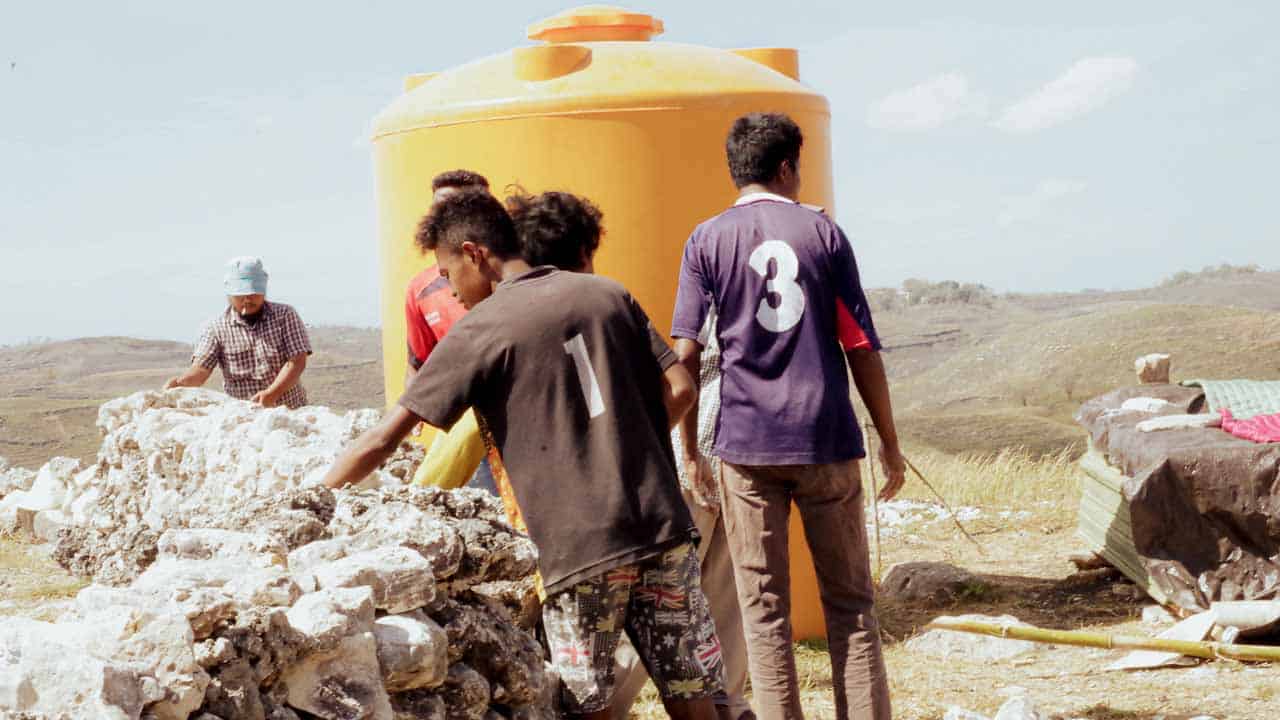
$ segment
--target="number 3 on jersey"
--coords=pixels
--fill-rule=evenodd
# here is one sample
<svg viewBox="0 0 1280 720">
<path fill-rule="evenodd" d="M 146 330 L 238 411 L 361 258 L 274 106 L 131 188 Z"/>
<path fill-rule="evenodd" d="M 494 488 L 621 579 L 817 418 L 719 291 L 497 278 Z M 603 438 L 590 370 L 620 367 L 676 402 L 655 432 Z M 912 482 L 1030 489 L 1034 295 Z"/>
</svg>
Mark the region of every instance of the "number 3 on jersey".
<svg viewBox="0 0 1280 720">
<path fill-rule="evenodd" d="M 574 362 L 580 386 L 587 404 L 590 418 L 598 417 L 604 413 L 605 407 L 598 381 L 589 357 L 583 336 L 579 334 L 563 344 L 565 353 L 571 356 Z"/>
<path fill-rule="evenodd" d="M 757 321 L 767 330 L 777 333 L 785 332 L 795 326 L 800 320 L 805 309 L 806 300 L 802 288 L 797 282 L 799 267 L 797 256 L 790 246 L 778 240 L 768 240 L 756 248 L 749 257 L 749 266 L 766 280 L 767 294 L 777 294 L 778 302 L 776 307 L 770 304 L 768 295 L 760 300 L 756 314 Z M 769 277 L 769 260 L 776 264 L 776 275 Z"/>
</svg>

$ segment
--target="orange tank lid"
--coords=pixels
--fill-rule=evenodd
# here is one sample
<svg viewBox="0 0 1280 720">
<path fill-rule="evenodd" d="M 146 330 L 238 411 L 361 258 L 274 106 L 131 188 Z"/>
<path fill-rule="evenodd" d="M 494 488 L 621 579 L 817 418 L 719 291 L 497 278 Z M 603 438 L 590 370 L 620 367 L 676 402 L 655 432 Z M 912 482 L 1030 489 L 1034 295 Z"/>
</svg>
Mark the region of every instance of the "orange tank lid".
<svg viewBox="0 0 1280 720">
<path fill-rule="evenodd" d="M 526 29 L 528 39 L 554 43 L 590 42 L 603 41 L 647 41 L 664 31 L 663 21 L 645 13 L 635 12 L 620 7 L 600 5 L 589 5 L 568 10 L 533 24 Z"/>
</svg>

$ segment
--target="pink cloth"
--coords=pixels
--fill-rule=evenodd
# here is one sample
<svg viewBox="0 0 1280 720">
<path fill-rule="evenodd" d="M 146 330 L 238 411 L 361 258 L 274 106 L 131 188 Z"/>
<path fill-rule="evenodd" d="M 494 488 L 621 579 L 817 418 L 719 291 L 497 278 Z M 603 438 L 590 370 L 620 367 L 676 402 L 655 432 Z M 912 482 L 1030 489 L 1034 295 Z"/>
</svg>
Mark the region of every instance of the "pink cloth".
<svg viewBox="0 0 1280 720">
<path fill-rule="evenodd" d="M 1220 410 L 1222 417 L 1222 429 L 1231 434 L 1238 437 L 1260 443 L 1280 442 L 1280 414 L 1260 415 L 1244 420 L 1236 420 L 1229 409 L 1224 408 Z"/>
</svg>

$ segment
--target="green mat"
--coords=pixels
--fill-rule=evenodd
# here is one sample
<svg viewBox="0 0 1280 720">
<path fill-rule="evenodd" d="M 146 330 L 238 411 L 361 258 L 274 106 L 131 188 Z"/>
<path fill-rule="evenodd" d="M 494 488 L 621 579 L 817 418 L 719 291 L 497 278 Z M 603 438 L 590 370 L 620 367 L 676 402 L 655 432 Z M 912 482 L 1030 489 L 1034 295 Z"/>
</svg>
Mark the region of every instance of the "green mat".
<svg viewBox="0 0 1280 720">
<path fill-rule="evenodd" d="M 1182 381 L 1181 385 L 1191 387 L 1200 387 L 1204 389 L 1209 411 L 1215 413 L 1224 408 L 1229 409 L 1235 418 L 1241 420 L 1256 416 L 1280 413 L 1280 381 L 1232 380 L 1197 380 Z"/>
</svg>

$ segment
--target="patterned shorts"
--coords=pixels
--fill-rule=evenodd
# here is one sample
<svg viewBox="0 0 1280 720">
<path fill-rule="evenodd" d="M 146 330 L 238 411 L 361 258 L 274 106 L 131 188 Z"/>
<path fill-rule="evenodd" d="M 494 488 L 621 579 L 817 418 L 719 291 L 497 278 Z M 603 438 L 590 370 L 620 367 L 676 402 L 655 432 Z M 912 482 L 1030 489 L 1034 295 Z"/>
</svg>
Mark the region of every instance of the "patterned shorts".
<svg viewBox="0 0 1280 720">
<path fill-rule="evenodd" d="M 663 699 L 692 700 L 711 697 L 723 688 L 723 665 L 720 646 L 706 599 L 701 589 L 697 551 L 689 542 L 653 557 L 608 571 L 548 597 L 543 607 L 543 619 L 552 661 L 562 677 L 564 711 L 575 715 L 607 709 L 614 693 L 614 654 L 625 630 Z"/>
</svg>

